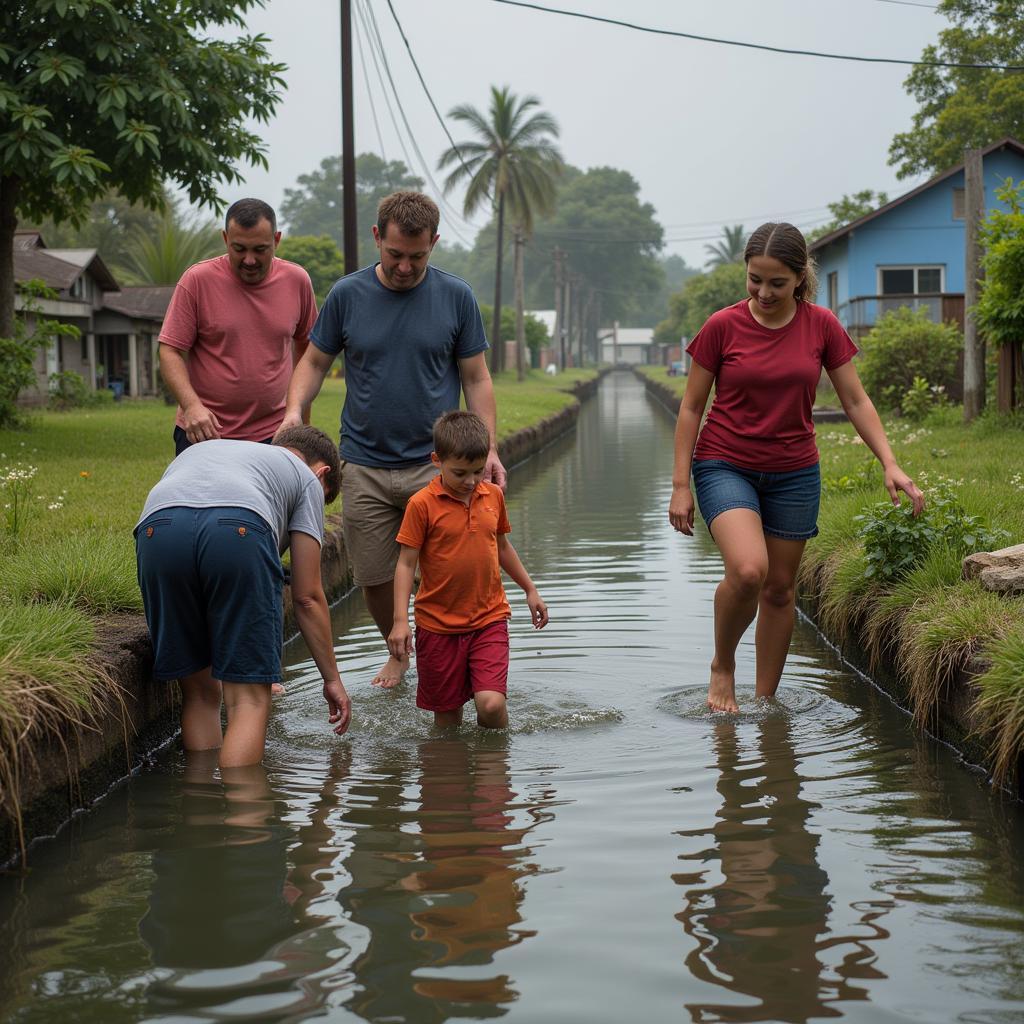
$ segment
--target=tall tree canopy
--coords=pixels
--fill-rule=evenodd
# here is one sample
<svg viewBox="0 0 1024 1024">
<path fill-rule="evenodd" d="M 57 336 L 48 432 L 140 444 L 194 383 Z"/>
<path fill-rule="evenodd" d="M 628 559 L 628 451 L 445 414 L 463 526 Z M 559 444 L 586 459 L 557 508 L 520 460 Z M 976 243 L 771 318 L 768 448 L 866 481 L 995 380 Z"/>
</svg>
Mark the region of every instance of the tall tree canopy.
<svg viewBox="0 0 1024 1024">
<path fill-rule="evenodd" d="M 717 310 L 736 303 L 745 296 L 746 271 L 742 263 L 725 263 L 709 272 L 689 277 L 683 284 L 682 288 L 669 299 L 669 316 L 656 326 L 654 338 L 658 343 L 675 344 L 679 342 L 681 337 L 692 339 L 708 317 Z"/>
<path fill-rule="evenodd" d="M 983 147 L 1007 136 L 1024 136 L 1024 72 L 915 66 L 905 81 L 905 88 L 919 103 L 911 131 L 896 134 L 890 147 L 890 164 L 896 166 L 898 177 L 903 178 L 926 172 L 937 172 L 961 162 L 965 148 Z M 924 48 L 922 61 L 1024 65 L 1024 21 L 1019 0 L 942 0 L 936 9 L 952 23 L 940 32 L 938 43 Z"/>
<path fill-rule="evenodd" d="M 297 263 L 306 270 L 310 277 L 318 304 L 322 304 L 334 283 L 344 275 L 344 258 L 336 242 L 327 235 L 314 236 L 290 235 L 284 236 L 276 251 L 276 256 Z"/>
<path fill-rule="evenodd" d="M 343 246 L 343 197 L 341 156 L 322 159 L 318 169 L 298 177 L 296 188 L 286 189 L 279 213 L 290 234 L 301 236 L 329 235 L 339 247 Z M 386 161 L 371 153 L 363 153 L 356 156 L 356 209 L 360 266 L 368 266 L 376 261 L 377 253 L 372 234 L 372 226 L 376 221 L 377 205 L 383 197 L 397 190 L 422 190 L 424 181 L 413 175 L 402 161 Z"/>
<path fill-rule="evenodd" d="M 60 221 L 84 218 L 90 202 L 114 187 L 131 202 L 160 205 L 167 180 L 184 188 L 192 202 L 220 207 L 219 185 L 240 182 L 239 160 L 266 166 L 263 140 L 246 122 L 267 122 L 279 99 L 284 66 L 271 60 L 265 36 L 244 34 L 246 12 L 262 4 L 259 0 L 11 0 L 0 6 L 0 336 L 10 335 L 14 321 L 13 238 L 19 216 Z M 231 40 L 213 38 L 208 34 L 228 28 Z"/>
<path fill-rule="evenodd" d="M 449 111 L 449 117 L 466 125 L 473 133 L 473 137 L 446 150 L 439 159 L 439 169 L 449 171 L 445 184 L 446 191 L 460 185 L 465 186 L 464 213 L 468 218 L 485 205 L 493 209 L 496 227 L 495 253 L 496 259 L 494 291 L 492 369 L 502 369 L 503 346 L 496 343 L 501 337 L 500 315 L 505 216 L 510 215 L 518 232 L 531 236 L 535 217 L 552 211 L 556 192 L 556 179 L 562 168 L 562 158 L 553 141 L 559 134 L 557 122 L 549 113 L 539 109 L 540 100 L 533 96 L 518 97 L 508 89 L 492 86 L 489 109 L 485 114 L 469 104 L 458 105 Z M 516 288 L 517 318 L 521 322 L 523 309 L 522 288 Z M 521 283 L 523 270 L 520 263 L 517 267 Z"/>
</svg>

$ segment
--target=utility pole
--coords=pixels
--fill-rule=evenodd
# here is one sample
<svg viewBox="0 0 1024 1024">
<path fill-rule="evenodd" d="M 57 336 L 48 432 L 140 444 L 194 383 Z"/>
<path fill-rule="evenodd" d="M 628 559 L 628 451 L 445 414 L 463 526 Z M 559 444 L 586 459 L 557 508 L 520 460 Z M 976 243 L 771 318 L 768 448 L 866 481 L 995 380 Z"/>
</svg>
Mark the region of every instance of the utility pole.
<svg viewBox="0 0 1024 1024">
<path fill-rule="evenodd" d="M 343 250 L 345 274 L 350 274 L 359 269 L 356 203 L 356 186 L 353 99 L 351 0 L 340 0 L 342 120 L 342 158 Z"/>
<path fill-rule="evenodd" d="M 980 239 L 980 229 L 984 211 L 984 186 L 982 153 L 980 149 L 967 149 L 964 154 L 965 182 L 965 257 L 963 411 L 964 422 L 970 422 L 980 414 L 985 405 L 985 342 L 978 332 L 977 325 L 971 312 L 979 297 L 979 283 L 982 275 Z"/>
<path fill-rule="evenodd" d="M 617 366 L 619 361 L 618 354 L 618 339 L 619 321 L 614 319 L 612 328 L 613 348 L 613 366 Z"/>
<path fill-rule="evenodd" d="M 562 335 L 560 340 L 563 366 L 568 366 L 571 359 L 571 330 L 573 322 L 572 309 L 572 274 L 567 272 L 564 276 L 564 294 L 562 307 L 564 322 L 562 328 Z"/>
<path fill-rule="evenodd" d="M 563 251 L 556 246 L 553 252 L 554 274 L 554 291 L 555 317 L 552 342 L 554 347 L 560 371 L 565 368 L 565 358 L 564 344 L 561 337 L 563 316 L 562 311 L 563 287 L 562 274 L 563 270 L 562 265 Z"/>
</svg>

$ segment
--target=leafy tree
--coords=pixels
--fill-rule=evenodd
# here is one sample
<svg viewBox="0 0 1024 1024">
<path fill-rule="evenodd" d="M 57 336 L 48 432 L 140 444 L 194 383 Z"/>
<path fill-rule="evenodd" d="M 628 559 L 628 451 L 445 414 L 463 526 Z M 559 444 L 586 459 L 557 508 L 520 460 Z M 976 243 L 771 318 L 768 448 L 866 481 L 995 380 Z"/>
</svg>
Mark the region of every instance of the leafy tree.
<svg viewBox="0 0 1024 1024">
<path fill-rule="evenodd" d="M 713 244 L 705 244 L 705 250 L 710 255 L 706 264 L 712 268 L 732 263 L 738 263 L 742 262 L 746 241 L 746 233 L 743 225 L 723 226 L 723 239 Z"/>
<path fill-rule="evenodd" d="M 0 6 L 0 337 L 12 335 L 14 312 L 13 237 L 19 217 L 83 223 L 91 202 L 116 188 L 128 201 L 160 206 L 166 181 L 185 187 L 191 202 L 221 208 L 218 183 L 242 181 L 236 165 L 241 159 L 266 166 L 262 137 L 246 125 L 249 120 L 268 121 L 279 99 L 284 66 L 271 61 L 265 36 L 236 35 L 244 29 L 244 15 L 262 0 L 132 0 L 21 0 Z M 225 30 L 232 32 L 232 39 L 214 38 Z"/>
<path fill-rule="evenodd" d="M 284 236 L 275 253 L 280 257 L 296 263 L 303 267 L 311 278 L 318 305 L 322 304 L 333 284 L 344 275 L 344 257 L 334 239 L 327 235 L 313 236 Z"/>
<path fill-rule="evenodd" d="M 175 285 L 187 268 L 224 251 L 219 225 L 212 221 L 194 223 L 180 216 L 174 203 L 167 207 L 154 229 L 136 228 L 112 266 L 122 283 L 137 285 Z"/>
<path fill-rule="evenodd" d="M 913 117 L 913 129 L 895 136 L 889 150 L 889 164 L 897 166 L 897 177 L 904 178 L 926 172 L 936 172 L 961 162 L 965 148 L 983 147 L 1007 136 L 1020 138 L 1024 132 L 1024 74 L 995 70 L 915 66 L 903 84 L 920 105 Z M 941 0 L 937 10 L 948 18 L 951 25 L 940 32 L 938 43 L 925 47 L 922 61 L 1024 65 L 1024 25 L 1018 0 Z"/>
<path fill-rule="evenodd" d="M 725 263 L 708 272 L 687 278 L 681 289 L 669 299 L 669 316 L 656 326 L 654 337 L 655 342 L 666 344 L 676 344 L 682 336 L 692 339 L 709 316 L 717 310 L 735 303 L 744 297 L 746 274 L 744 266 L 738 263 Z"/>
<path fill-rule="evenodd" d="M 551 339 L 544 322 L 532 314 L 524 313 L 525 343 L 531 349 L 536 350 L 550 343 Z M 501 310 L 501 337 L 505 338 L 514 337 L 516 313 L 513 307 L 503 306 Z M 493 307 L 485 303 L 480 303 L 481 314 L 485 322 L 492 320 L 493 316 Z"/>
<path fill-rule="evenodd" d="M 983 223 L 982 234 L 984 249 L 982 264 L 985 273 L 981 296 L 972 313 L 985 336 L 997 344 L 1018 343 L 1024 338 L 1024 181 L 1016 183 L 1008 179 L 996 193 L 997 198 L 1007 205 L 1008 210 L 993 209 Z"/>
<path fill-rule="evenodd" d="M 448 116 L 469 126 L 476 137 L 446 150 L 439 159 L 439 170 L 450 170 L 445 184 L 446 191 L 465 183 L 464 213 L 468 218 L 485 205 L 491 206 L 496 216 L 496 257 L 492 337 L 499 339 L 505 216 L 507 211 L 512 217 L 518 234 L 531 236 L 535 216 L 552 212 L 556 193 L 556 178 L 562 168 L 562 157 L 552 141 L 558 134 L 558 125 L 551 114 L 538 110 L 540 100 L 534 96 L 516 97 L 507 87 L 499 88 L 492 86 L 490 106 L 486 115 L 467 103 L 454 107 Z M 522 323 L 524 296 L 523 267 L 517 266 L 517 329 Z M 492 350 L 491 369 L 501 369 L 503 346 L 497 343 Z M 517 258 L 521 259 L 523 247 L 517 245 Z M 522 344 L 521 331 L 517 330 L 517 340 Z"/>
<path fill-rule="evenodd" d="M 160 209 L 152 209 L 140 203 L 131 203 L 115 190 L 109 190 L 106 194 L 91 202 L 81 222 L 76 225 L 66 221 L 58 224 L 51 217 L 30 226 L 39 232 L 49 248 L 95 248 L 107 264 L 113 268 L 121 259 L 130 239 L 140 233 L 154 234 L 159 228 L 163 215 Z M 172 205 L 172 200 L 165 193 L 162 206 Z"/>
<path fill-rule="evenodd" d="M 811 242 L 844 226 L 888 203 L 888 195 L 884 192 L 865 189 L 853 194 L 844 194 L 840 200 L 827 204 L 833 218 L 827 223 L 804 234 L 807 240 Z"/>
<path fill-rule="evenodd" d="M 342 168 L 340 155 L 323 159 L 317 170 L 299 176 L 296 187 L 285 190 L 279 213 L 292 236 L 330 236 L 340 248 L 344 245 Z M 376 262 L 377 252 L 372 233 L 372 226 L 376 221 L 378 203 L 385 196 L 397 190 L 421 190 L 425 184 L 422 179 L 412 175 L 404 163 L 396 160 L 386 162 L 371 152 L 356 156 L 356 209 L 360 266 L 368 266 Z"/>
</svg>

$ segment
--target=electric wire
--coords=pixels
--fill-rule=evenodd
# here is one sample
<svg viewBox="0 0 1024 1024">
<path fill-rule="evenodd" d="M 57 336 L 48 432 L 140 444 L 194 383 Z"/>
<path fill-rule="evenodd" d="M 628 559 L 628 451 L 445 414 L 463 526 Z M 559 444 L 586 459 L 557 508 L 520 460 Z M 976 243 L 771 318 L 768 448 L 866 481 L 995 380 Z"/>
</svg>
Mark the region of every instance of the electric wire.
<svg viewBox="0 0 1024 1024">
<path fill-rule="evenodd" d="M 362 34 L 357 18 L 353 25 L 363 77 L 379 147 L 381 158 L 383 162 L 385 174 L 389 189 L 394 190 L 394 184 L 390 170 L 390 164 L 387 157 L 379 122 L 377 116 L 363 45 Z"/>
<path fill-rule="evenodd" d="M 394 99 L 412 147 L 417 156 L 421 168 L 439 201 L 453 220 L 460 221 L 473 229 L 472 223 L 455 209 L 446 199 L 443 191 L 433 177 L 429 165 L 421 151 L 406 114 L 397 89 L 372 5 L 368 3 L 365 9 L 376 40 L 377 50 L 389 82 Z M 472 248 L 472 244 L 451 224 L 451 231 L 465 247 Z"/>
<path fill-rule="evenodd" d="M 490 2 L 549 14 L 553 14 L 606 24 L 643 33 L 672 37 L 781 54 L 865 63 L 961 69 L 1024 71 L 1024 66 L 959 62 L 927 61 L 839 54 L 819 51 L 780 47 L 728 39 L 648 26 L 582 12 L 549 7 L 523 0 L 490 0 Z"/>
</svg>

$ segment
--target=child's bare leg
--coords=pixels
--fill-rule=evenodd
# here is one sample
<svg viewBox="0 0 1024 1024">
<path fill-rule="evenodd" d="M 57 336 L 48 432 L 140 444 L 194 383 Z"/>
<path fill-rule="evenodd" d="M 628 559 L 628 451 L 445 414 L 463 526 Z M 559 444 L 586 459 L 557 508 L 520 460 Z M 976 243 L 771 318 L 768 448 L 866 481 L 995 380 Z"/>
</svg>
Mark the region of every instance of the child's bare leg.
<svg viewBox="0 0 1024 1024">
<path fill-rule="evenodd" d="M 221 722 L 222 689 L 220 681 L 212 678 L 210 666 L 179 679 L 182 695 L 182 710 L 181 717 L 183 746 L 186 751 L 200 751 L 220 748 L 223 741 Z"/>
<path fill-rule="evenodd" d="M 390 581 L 383 584 L 362 587 L 364 601 L 382 636 L 386 640 L 392 630 L 394 610 L 394 583 Z M 409 657 L 397 659 L 390 655 L 372 681 L 372 685 L 384 688 L 392 688 L 398 685 L 409 666 Z"/>
<path fill-rule="evenodd" d="M 755 638 L 756 656 L 756 697 L 771 697 L 776 693 L 787 657 L 795 619 L 795 582 L 797 572 L 806 542 L 765 536 L 768 558 L 768 572 L 761 590 Z"/>
<path fill-rule="evenodd" d="M 507 727 L 508 721 L 506 695 L 497 691 L 489 690 L 481 690 L 474 694 L 478 724 L 484 728 L 502 729 Z"/>
<path fill-rule="evenodd" d="M 750 508 L 734 508 L 721 513 L 712 522 L 711 532 L 722 554 L 726 575 L 715 592 L 715 653 L 711 665 L 708 705 L 714 711 L 738 711 L 735 695 L 735 652 L 741 637 L 753 619 L 758 607 L 758 598 L 768 570 L 768 556 L 759 515 Z"/>
<path fill-rule="evenodd" d="M 257 764 L 263 759 L 267 726 L 269 718 L 271 699 L 270 684 L 227 683 L 223 688 L 224 700 L 227 711 L 227 727 L 219 761 L 221 768 L 234 768 Z"/>
<path fill-rule="evenodd" d="M 457 727 L 461 725 L 462 721 L 462 708 L 449 711 L 434 711 L 434 722 L 435 726 L 444 728 Z"/>
</svg>

